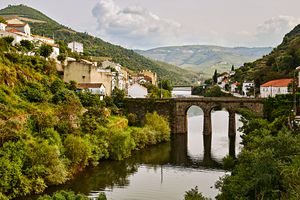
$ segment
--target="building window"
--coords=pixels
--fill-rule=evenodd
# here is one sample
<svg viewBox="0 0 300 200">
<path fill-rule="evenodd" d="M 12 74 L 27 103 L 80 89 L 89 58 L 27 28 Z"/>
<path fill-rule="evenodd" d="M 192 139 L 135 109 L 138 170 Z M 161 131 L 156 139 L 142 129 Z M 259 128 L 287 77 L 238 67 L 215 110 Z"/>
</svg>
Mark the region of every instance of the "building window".
<svg viewBox="0 0 300 200">
<path fill-rule="evenodd" d="M 82 76 L 82 79 L 85 79 L 85 76 Z"/>
</svg>

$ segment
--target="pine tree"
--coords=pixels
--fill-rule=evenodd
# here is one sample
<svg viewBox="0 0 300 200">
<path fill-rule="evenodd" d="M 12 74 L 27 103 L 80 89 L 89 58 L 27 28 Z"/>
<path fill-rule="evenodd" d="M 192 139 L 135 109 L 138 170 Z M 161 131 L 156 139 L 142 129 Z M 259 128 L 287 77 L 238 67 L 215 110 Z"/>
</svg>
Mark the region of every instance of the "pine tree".
<svg viewBox="0 0 300 200">
<path fill-rule="evenodd" d="M 218 76 L 217 74 L 217 70 L 215 70 L 213 77 L 213 83 L 216 84 L 217 82 L 217 77 L 218 79 L 217 75 Z"/>
</svg>

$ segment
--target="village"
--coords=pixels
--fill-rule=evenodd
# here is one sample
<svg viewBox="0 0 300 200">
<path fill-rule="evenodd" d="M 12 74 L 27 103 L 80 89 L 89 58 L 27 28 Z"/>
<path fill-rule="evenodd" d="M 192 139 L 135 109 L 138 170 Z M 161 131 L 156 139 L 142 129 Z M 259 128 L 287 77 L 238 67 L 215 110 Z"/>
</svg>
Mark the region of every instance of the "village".
<svg viewBox="0 0 300 200">
<path fill-rule="evenodd" d="M 16 45 L 25 40 L 32 42 L 36 46 L 41 46 L 43 43 L 52 47 L 52 52 L 49 58 L 55 60 L 57 70 L 61 75 L 61 77 L 65 82 L 76 81 L 78 90 L 89 90 L 91 93 L 99 95 L 101 100 L 106 96 L 111 96 L 114 89 L 117 88 L 125 91 L 126 96 L 132 98 L 143 98 L 147 97 L 148 93 L 147 89 L 144 85 L 147 83 L 157 86 L 157 74 L 152 72 L 149 70 L 143 70 L 137 73 L 135 73 L 117 63 L 113 62 L 108 58 L 99 62 L 95 62 L 84 59 L 76 59 L 68 56 L 63 62 L 59 61 L 58 57 L 60 54 L 59 45 L 55 43 L 55 39 L 31 34 L 31 29 L 28 23 L 26 23 L 18 19 L 12 18 L 14 19 L 7 19 L 5 24 L 0 22 L 0 37 L 11 37 L 14 39 L 11 45 Z M 83 44 L 75 41 L 68 43 L 68 47 L 75 53 L 82 54 L 84 50 Z M 28 55 L 35 55 L 34 52 L 29 52 Z"/>
</svg>

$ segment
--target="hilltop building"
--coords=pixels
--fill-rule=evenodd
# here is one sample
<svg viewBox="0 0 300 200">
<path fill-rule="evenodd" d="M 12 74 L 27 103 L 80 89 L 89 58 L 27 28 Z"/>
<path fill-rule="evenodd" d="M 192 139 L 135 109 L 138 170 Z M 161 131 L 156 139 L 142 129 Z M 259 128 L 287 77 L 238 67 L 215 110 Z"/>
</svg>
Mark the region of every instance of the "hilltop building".
<svg viewBox="0 0 300 200">
<path fill-rule="evenodd" d="M 105 88 L 105 95 L 107 96 L 111 96 L 112 92 L 112 75 L 110 70 L 107 70 L 99 69 L 96 63 L 84 60 L 80 60 L 79 62 L 77 61 L 69 61 L 67 66 L 65 66 L 64 71 L 64 78 L 63 78 L 65 82 L 74 81 L 75 81 L 79 84 L 102 84 Z"/>
<path fill-rule="evenodd" d="M 153 71 L 147 70 L 143 70 L 138 73 L 137 77 L 133 78 L 137 80 L 134 80 L 134 82 L 139 82 L 137 83 L 143 84 L 147 82 L 157 86 L 157 74 L 152 72 Z"/>
<path fill-rule="evenodd" d="M 70 48 L 72 52 L 83 53 L 84 51 L 83 44 L 75 41 L 74 41 L 70 43 L 68 43 L 68 47 Z"/>
<path fill-rule="evenodd" d="M 278 80 L 273 80 L 263 84 L 260 87 L 260 96 L 261 98 L 274 97 L 279 94 L 288 94 L 289 92 L 288 87 L 293 81 L 293 79 L 276 79 Z"/>
</svg>

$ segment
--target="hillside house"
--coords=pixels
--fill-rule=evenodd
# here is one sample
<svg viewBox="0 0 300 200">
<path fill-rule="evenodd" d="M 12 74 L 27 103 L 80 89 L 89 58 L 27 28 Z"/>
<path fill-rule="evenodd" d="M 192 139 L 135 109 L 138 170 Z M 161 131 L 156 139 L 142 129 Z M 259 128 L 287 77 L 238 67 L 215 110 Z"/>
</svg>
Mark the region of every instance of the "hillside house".
<svg viewBox="0 0 300 200">
<path fill-rule="evenodd" d="M 96 63 L 84 60 L 80 60 L 79 62 L 77 61 L 69 61 L 67 66 L 65 66 L 64 71 L 64 78 L 63 78 L 65 82 L 74 81 L 78 83 L 102 83 L 104 86 L 106 95 L 110 96 L 112 93 L 112 75 L 110 71 L 104 70 L 99 69 Z"/>
<path fill-rule="evenodd" d="M 137 83 L 133 83 L 135 84 L 129 85 L 128 90 L 128 97 L 131 98 L 146 98 L 148 94 L 147 88 Z"/>
<path fill-rule="evenodd" d="M 139 82 L 137 83 L 143 84 L 147 82 L 157 86 L 157 74 L 152 72 L 153 71 L 147 70 L 143 70 L 138 73 L 137 77 L 133 78 L 135 79 L 134 82 Z"/>
<path fill-rule="evenodd" d="M 9 21 L 7 21 L 7 25 L 5 29 L 7 31 L 13 30 L 14 29 L 20 32 L 25 34 L 27 36 L 31 36 L 31 30 L 29 24 L 25 23 L 9 23 Z"/>
<path fill-rule="evenodd" d="M 103 100 L 104 96 L 107 96 L 106 92 L 106 88 L 105 88 L 104 84 L 100 83 L 78 83 L 77 86 L 78 89 L 83 90 L 87 90 L 91 92 L 93 94 L 99 95 L 101 100 Z"/>
<path fill-rule="evenodd" d="M 70 43 L 68 43 L 68 48 L 70 48 L 72 52 L 83 53 L 84 51 L 83 44 L 75 41 L 74 41 Z"/>
<path fill-rule="evenodd" d="M 241 84 L 239 82 L 235 82 L 231 84 L 230 87 L 231 93 L 238 93 L 238 86 Z"/>
<path fill-rule="evenodd" d="M 263 84 L 260 87 L 260 97 L 262 98 L 275 97 L 276 95 L 283 94 L 288 94 L 289 92 L 288 88 L 289 86 L 293 81 L 293 79 L 276 79 L 278 80 L 273 80 Z"/>
<path fill-rule="evenodd" d="M 245 81 L 244 83 L 243 81 L 242 89 L 243 95 L 246 96 L 247 96 L 247 93 L 251 90 L 249 89 L 254 88 L 255 84 L 254 86 L 254 81 Z"/>
<path fill-rule="evenodd" d="M 0 23 L 0 31 L 5 31 L 6 29 L 6 27 L 7 25 L 3 23 Z"/>
</svg>

